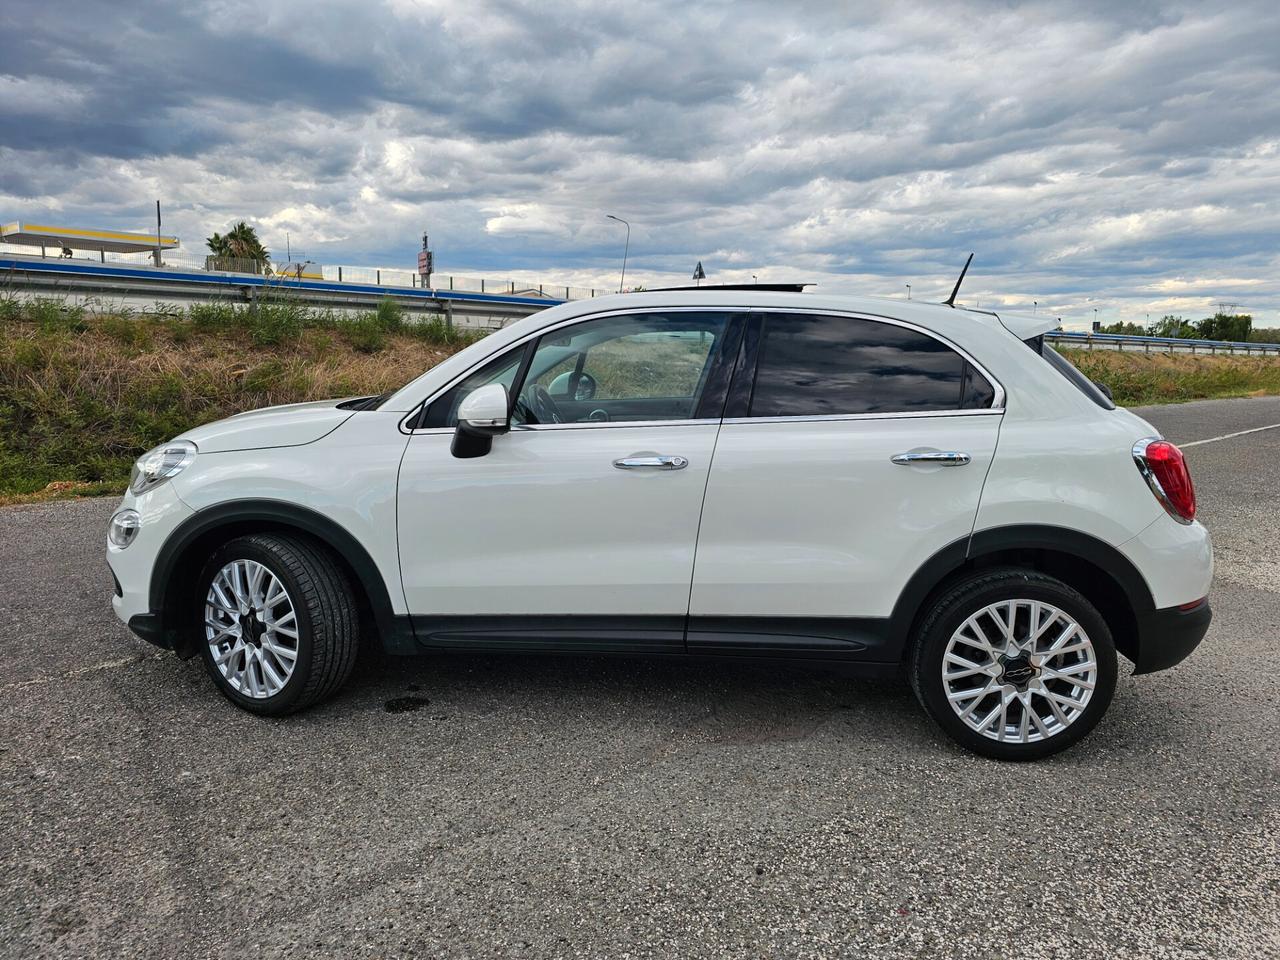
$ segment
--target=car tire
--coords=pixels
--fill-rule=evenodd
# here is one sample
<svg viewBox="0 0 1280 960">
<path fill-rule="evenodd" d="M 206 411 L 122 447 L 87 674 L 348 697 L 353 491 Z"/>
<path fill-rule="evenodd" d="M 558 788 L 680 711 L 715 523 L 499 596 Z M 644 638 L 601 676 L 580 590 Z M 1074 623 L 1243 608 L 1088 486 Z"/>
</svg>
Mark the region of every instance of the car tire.
<svg viewBox="0 0 1280 960">
<path fill-rule="evenodd" d="M 911 683 L 923 707 L 953 740 L 970 750 L 999 760 L 1034 760 L 1062 751 L 1085 737 L 1099 721 L 1112 700 L 1117 676 L 1116 650 L 1107 622 L 1085 596 L 1060 580 L 1030 569 L 1005 568 L 982 572 L 950 586 L 932 601 L 916 635 L 908 668 Z"/>
<path fill-rule="evenodd" d="M 239 537 L 221 546 L 208 561 L 200 576 L 194 602 L 199 620 L 198 644 L 205 666 L 220 691 L 237 706 L 260 715 L 281 715 L 300 710 L 333 695 L 347 680 L 355 664 L 360 634 L 358 608 L 348 576 L 324 546 L 304 536 L 285 534 L 262 534 Z"/>
</svg>

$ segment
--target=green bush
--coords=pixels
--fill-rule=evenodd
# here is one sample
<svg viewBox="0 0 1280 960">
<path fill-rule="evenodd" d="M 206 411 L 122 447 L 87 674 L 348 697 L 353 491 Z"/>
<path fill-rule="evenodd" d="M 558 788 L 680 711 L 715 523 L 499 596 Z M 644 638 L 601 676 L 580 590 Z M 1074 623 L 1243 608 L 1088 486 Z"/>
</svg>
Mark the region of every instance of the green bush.
<svg viewBox="0 0 1280 960">
<path fill-rule="evenodd" d="M 386 345 L 386 331 L 376 313 L 365 313 L 348 322 L 346 330 L 346 337 L 351 346 L 356 350 L 363 353 L 375 353 L 381 351 Z"/>
<path fill-rule="evenodd" d="M 188 309 L 187 317 L 194 326 L 202 330 L 229 329 L 237 325 L 237 311 L 233 304 L 222 302 L 212 302 L 191 305 Z"/>
<path fill-rule="evenodd" d="M 127 346 L 147 348 L 151 345 L 152 339 L 151 324 L 145 320 L 126 315 L 108 315 L 98 318 L 98 327 L 108 336 Z"/>
<path fill-rule="evenodd" d="M 64 302 L 45 298 L 38 298 L 26 302 L 21 309 L 23 318 L 35 323 L 43 333 L 81 333 L 87 328 L 84 307 L 69 305 Z"/>
<path fill-rule="evenodd" d="M 404 310 L 396 300 L 390 296 L 386 296 L 378 303 L 374 316 L 379 326 L 386 332 L 391 333 L 397 332 L 402 328 L 404 317 Z"/>
<path fill-rule="evenodd" d="M 282 300 L 263 300 L 249 307 L 244 313 L 247 328 L 254 343 L 260 345 L 274 345 L 297 340 L 308 320 L 308 311 L 296 301 Z"/>
</svg>

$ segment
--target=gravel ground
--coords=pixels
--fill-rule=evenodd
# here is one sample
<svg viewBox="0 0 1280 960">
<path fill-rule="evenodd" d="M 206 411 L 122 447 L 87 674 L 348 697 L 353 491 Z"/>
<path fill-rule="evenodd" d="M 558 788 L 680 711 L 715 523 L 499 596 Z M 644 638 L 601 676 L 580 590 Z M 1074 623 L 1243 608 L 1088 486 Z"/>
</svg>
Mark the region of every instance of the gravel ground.
<svg viewBox="0 0 1280 960">
<path fill-rule="evenodd" d="M 1187 452 L 1220 557 L 1213 628 L 1201 650 L 1172 672 L 1122 680 L 1109 715 L 1086 743 L 1046 763 L 1006 766 L 959 752 L 929 723 L 904 686 L 745 666 L 614 660 L 435 657 L 367 664 L 338 700 L 291 719 L 268 721 L 234 710 L 217 695 L 196 661 L 183 663 L 134 639 L 112 618 L 102 541 L 111 502 L 83 501 L 0 510 L 0 818 L 0 957 L 16 957 L 1064 957 L 1238 958 L 1280 956 L 1280 798 L 1276 742 L 1280 721 L 1276 623 L 1280 621 L 1280 429 L 1194 446 Z M 1141 411 L 1174 440 L 1187 442 L 1280 421 L 1280 399 L 1198 403 Z"/>
</svg>

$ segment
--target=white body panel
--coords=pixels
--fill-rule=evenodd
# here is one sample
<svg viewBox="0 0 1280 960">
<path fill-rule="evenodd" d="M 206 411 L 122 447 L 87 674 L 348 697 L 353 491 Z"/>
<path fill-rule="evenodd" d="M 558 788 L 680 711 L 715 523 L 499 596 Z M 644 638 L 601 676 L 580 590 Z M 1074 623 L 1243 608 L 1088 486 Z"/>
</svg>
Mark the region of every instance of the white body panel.
<svg viewBox="0 0 1280 960">
<path fill-rule="evenodd" d="M 1207 530 L 1198 522 L 1188 525 L 1180 524 L 1163 512 L 1147 529 L 1119 546 L 1120 550 L 1144 576 L 1152 592 L 1156 608 L 1161 609 L 1191 603 L 1209 595 L 1213 575 L 1214 563 L 1211 538 Z"/>
<path fill-rule="evenodd" d="M 606 425 L 587 427 L 519 428 L 495 440 L 487 456 L 461 460 L 450 456 L 451 431 L 433 431 L 413 436 L 401 467 L 399 523 L 402 573 L 409 612 L 418 615 L 510 615 L 527 614 L 684 615 L 687 611 L 699 517 L 718 423 L 691 422 L 654 426 Z M 677 455 L 687 458 L 689 466 L 678 470 L 622 470 L 613 466 L 616 459 L 652 455 Z"/>
<path fill-rule="evenodd" d="M 985 476 L 995 451 L 1000 422 L 999 413 L 969 415 L 730 422 L 722 427 L 701 525 L 690 612 L 696 616 L 888 617 L 905 583 L 932 554 L 971 533 Z M 964 451 L 972 460 L 963 466 L 897 465 L 889 458 L 902 452 Z"/>
<path fill-rule="evenodd" d="M 112 597 L 113 608 L 118 618 L 127 623 L 130 617 L 148 612 L 152 569 L 157 554 L 170 534 L 193 513 L 192 509 L 178 497 L 172 484 L 165 483 L 138 496 L 127 490 L 117 511 L 125 509 L 137 510 L 141 519 L 140 529 L 134 541 L 127 548 L 119 548 L 107 542 L 107 563 L 121 586 L 122 595 Z"/>
<path fill-rule="evenodd" d="M 343 422 L 318 440 L 281 450 L 261 449 L 198 455 L 194 465 L 164 486 L 172 485 L 185 503 L 196 511 L 230 501 L 250 499 L 272 501 L 300 507 L 319 513 L 344 529 L 365 547 L 385 581 L 394 612 L 405 613 L 395 526 L 397 468 L 409 438 L 399 430 L 400 415 L 365 410 Z M 314 421 L 304 413 L 303 430 L 310 430 Z"/>
<path fill-rule="evenodd" d="M 204 453 L 212 453 L 304 445 L 315 441 L 331 432 L 353 415 L 353 411 L 338 409 L 335 401 L 276 406 L 244 413 L 185 432 L 180 438 L 190 440 Z"/>
</svg>

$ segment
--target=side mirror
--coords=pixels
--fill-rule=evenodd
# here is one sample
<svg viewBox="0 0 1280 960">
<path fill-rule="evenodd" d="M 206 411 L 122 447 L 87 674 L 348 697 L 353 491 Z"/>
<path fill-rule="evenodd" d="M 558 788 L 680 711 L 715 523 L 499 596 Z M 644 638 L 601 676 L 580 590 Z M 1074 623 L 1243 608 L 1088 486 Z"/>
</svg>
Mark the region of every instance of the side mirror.
<svg viewBox="0 0 1280 960">
<path fill-rule="evenodd" d="M 502 383 L 491 383 L 476 389 L 466 395 L 459 406 L 457 427 L 451 447 L 453 455 L 460 458 L 482 457 L 490 451 L 493 437 L 506 433 L 510 430 L 509 400 L 506 388 Z"/>
</svg>

